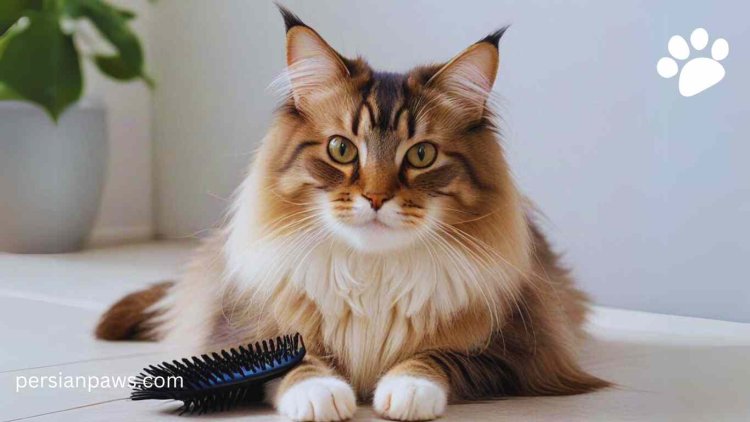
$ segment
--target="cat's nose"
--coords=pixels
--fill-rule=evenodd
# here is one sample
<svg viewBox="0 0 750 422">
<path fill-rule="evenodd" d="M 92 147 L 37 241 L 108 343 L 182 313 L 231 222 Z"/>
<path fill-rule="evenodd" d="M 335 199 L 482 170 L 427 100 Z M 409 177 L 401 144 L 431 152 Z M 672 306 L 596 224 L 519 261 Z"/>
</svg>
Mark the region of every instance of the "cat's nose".
<svg viewBox="0 0 750 422">
<path fill-rule="evenodd" d="M 363 193 L 362 196 L 367 199 L 371 206 L 375 211 L 379 210 L 385 202 L 394 197 L 393 195 L 382 193 Z"/>
</svg>

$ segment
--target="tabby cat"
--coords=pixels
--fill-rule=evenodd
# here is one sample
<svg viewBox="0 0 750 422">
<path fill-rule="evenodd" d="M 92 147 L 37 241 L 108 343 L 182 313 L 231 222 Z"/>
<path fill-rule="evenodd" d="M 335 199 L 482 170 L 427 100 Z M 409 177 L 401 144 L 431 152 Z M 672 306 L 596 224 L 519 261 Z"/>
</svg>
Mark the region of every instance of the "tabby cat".
<svg viewBox="0 0 750 422">
<path fill-rule="evenodd" d="M 95 334 L 102 339 L 162 339 L 205 351 L 286 333 L 301 332 L 309 349 L 305 362 L 267 389 L 267 396 L 281 414 L 295 420 L 331 421 L 348 419 L 355 413 L 358 401 L 371 401 L 377 414 L 393 420 L 430 420 L 443 414 L 449 401 L 480 399 L 512 395 L 565 395 L 590 392 L 608 383 L 584 372 L 575 360 L 587 304 L 534 222 L 532 208 L 514 184 L 499 141 L 497 120 L 487 103 L 499 66 L 498 42 L 506 29 L 491 33 L 444 64 L 418 67 L 404 74 L 374 71 L 362 58 L 350 59 L 338 54 L 317 32 L 282 7 L 286 30 L 288 96 L 277 112 L 247 177 L 239 188 L 226 226 L 204 242 L 181 281 L 161 284 L 121 299 L 102 318 Z"/>
</svg>

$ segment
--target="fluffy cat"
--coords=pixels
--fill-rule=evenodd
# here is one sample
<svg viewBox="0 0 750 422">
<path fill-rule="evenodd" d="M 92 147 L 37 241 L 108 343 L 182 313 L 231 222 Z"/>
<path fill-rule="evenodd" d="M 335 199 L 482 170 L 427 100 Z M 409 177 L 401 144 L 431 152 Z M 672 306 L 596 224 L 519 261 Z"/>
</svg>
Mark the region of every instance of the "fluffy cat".
<svg viewBox="0 0 750 422">
<path fill-rule="evenodd" d="M 296 16 L 282 8 L 286 29 L 289 95 L 278 112 L 246 179 L 239 188 L 227 225 L 204 243 L 183 278 L 175 284 L 161 284 L 123 298 L 103 316 L 95 334 L 104 339 L 156 339 L 174 342 L 202 351 L 298 331 L 304 336 L 310 357 L 266 393 L 279 412 L 295 420 L 344 420 L 354 415 L 357 400 L 372 400 L 376 413 L 394 420 L 426 420 L 442 416 L 449 401 L 516 395 L 563 395 L 585 393 L 608 385 L 583 371 L 574 359 L 586 311 L 586 297 L 578 291 L 534 223 L 531 208 L 514 185 L 498 137 L 495 120 L 487 102 L 499 65 L 498 43 L 504 28 L 472 45 L 445 64 L 418 67 L 404 74 L 376 72 L 362 58 L 346 59 Z"/>
</svg>

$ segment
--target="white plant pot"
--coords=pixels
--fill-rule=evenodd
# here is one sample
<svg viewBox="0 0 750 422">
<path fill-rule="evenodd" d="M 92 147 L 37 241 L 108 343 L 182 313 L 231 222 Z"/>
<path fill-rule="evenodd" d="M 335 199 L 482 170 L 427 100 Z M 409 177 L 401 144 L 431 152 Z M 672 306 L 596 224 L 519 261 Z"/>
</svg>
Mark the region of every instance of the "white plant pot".
<svg viewBox="0 0 750 422">
<path fill-rule="evenodd" d="M 108 149 L 106 115 L 103 105 L 86 100 L 68 109 L 56 124 L 40 109 L 29 104 L 14 102 L 0 102 L 0 251 L 19 253 L 54 253 L 74 251 L 82 248 L 91 230 L 98 211 L 105 174 Z"/>
</svg>

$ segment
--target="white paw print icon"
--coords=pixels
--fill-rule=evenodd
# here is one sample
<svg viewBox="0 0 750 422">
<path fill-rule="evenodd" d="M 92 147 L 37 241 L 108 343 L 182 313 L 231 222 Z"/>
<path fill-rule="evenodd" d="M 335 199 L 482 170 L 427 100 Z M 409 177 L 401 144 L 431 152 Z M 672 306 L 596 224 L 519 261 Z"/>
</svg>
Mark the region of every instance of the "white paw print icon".
<svg viewBox="0 0 750 422">
<path fill-rule="evenodd" d="M 729 43 L 723 38 L 716 39 L 711 46 L 711 57 L 696 57 L 691 59 L 680 68 L 675 59 L 682 60 L 688 59 L 690 55 L 690 48 L 683 36 L 675 35 L 668 41 L 668 51 L 672 57 L 662 57 L 657 63 L 657 73 L 664 78 L 670 78 L 680 73 L 678 85 L 680 94 L 686 97 L 691 97 L 711 87 L 723 79 L 726 73 L 724 67 L 720 62 L 728 56 L 729 50 Z M 702 51 L 708 44 L 708 32 L 702 28 L 697 28 L 690 34 L 690 43 L 695 51 Z"/>
</svg>

